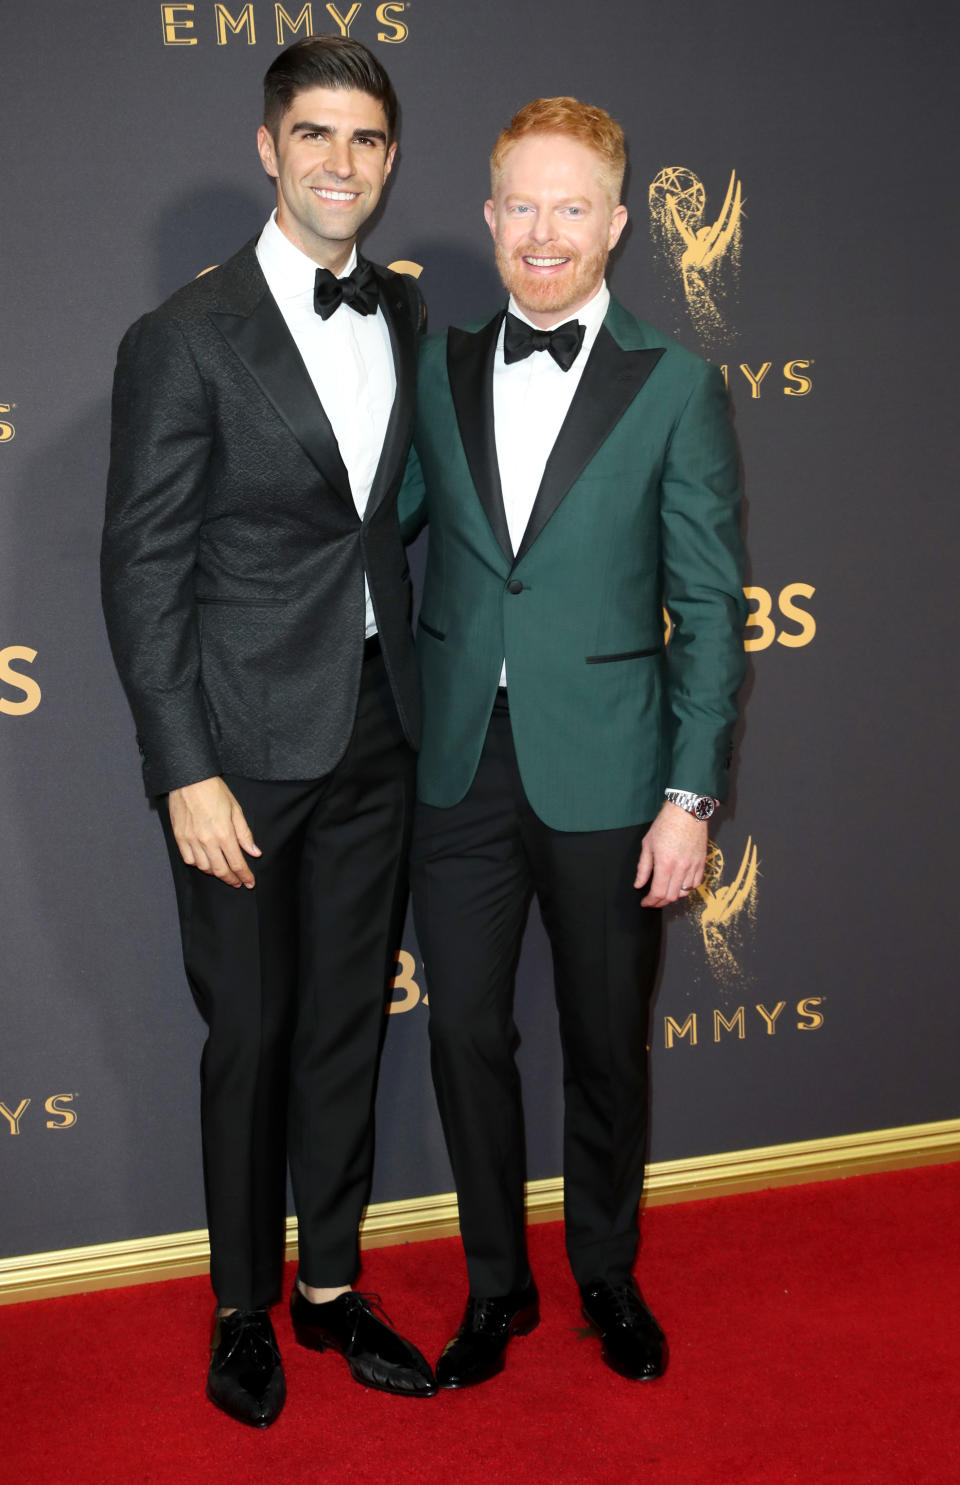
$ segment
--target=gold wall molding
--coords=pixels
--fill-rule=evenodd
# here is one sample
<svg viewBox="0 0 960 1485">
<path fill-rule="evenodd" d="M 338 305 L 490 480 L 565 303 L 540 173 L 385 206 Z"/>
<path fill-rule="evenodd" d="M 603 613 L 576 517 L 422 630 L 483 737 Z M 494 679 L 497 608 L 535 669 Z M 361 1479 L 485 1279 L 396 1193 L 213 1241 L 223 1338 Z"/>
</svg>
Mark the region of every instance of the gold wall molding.
<svg viewBox="0 0 960 1485">
<path fill-rule="evenodd" d="M 650 1206 L 835 1178 L 960 1160 L 960 1119 L 936 1122 L 655 1163 L 649 1165 L 643 1203 Z M 209 1247 L 205 1228 L 195 1231 L 33 1254 L 0 1261 L 0 1305 L 4 1304 L 199 1274 L 209 1270 Z M 361 1224 L 361 1246 L 367 1248 L 453 1235 L 458 1231 L 456 1199 L 452 1193 L 370 1205 Z M 554 1178 L 527 1183 L 527 1213 L 529 1222 L 553 1221 L 562 1217 L 562 1179 Z M 296 1258 L 296 1218 L 287 1219 L 287 1258 Z"/>
</svg>

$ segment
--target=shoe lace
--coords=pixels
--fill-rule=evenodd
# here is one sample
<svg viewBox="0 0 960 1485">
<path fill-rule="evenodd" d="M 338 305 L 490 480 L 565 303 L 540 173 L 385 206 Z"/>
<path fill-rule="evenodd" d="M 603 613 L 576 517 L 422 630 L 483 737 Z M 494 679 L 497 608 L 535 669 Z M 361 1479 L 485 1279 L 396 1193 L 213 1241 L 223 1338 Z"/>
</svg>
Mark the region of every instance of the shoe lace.
<svg viewBox="0 0 960 1485">
<path fill-rule="evenodd" d="M 617 1323 L 631 1325 L 644 1317 L 644 1307 L 633 1285 L 629 1284 L 611 1285 L 607 1286 L 609 1298 L 612 1303 Z"/>
<path fill-rule="evenodd" d="M 230 1316 L 222 1318 L 221 1325 L 226 1321 L 230 1321 L 229 1330 L 231 1334 L 230 1345 L 223 1359 L 228 1361 L 241 1347 L 252 1353 L 265 1350 L 269 1359 L 279 1364 L 281 1359 L 276 1345 L 274 1341 L 267 1311 L 262 1309 L 251 1311 L 236 1311 Z"/>
<path fill-rule="evenodd" d="M 380 1295 L 372 1292 L 350 1291 L 344 1297 L 345 1307 L 352 1321 L 351 1343 L 356 1338 L 357 1329 L 364 1314 L 371 1314 L 375 1310 L 390 1329 L 397 1329 L 383 1306 Z"/>
</svg>

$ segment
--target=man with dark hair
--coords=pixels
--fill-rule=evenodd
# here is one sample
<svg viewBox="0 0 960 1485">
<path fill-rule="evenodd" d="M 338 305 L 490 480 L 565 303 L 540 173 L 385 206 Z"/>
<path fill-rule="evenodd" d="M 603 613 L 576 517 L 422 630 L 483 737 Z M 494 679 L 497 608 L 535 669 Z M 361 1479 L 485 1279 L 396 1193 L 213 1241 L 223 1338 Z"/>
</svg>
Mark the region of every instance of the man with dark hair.
<svg viewBox="0 0 960 1485">
<path fill-rule="evenodd" d="M 359 91 L 380 102 L 386 121 L 388 145 L 396 139 L 398 105 L 395 92 L 386 71 L 366 47 L 338 35 L 304 38 L 278 55 L 264 76 L 263 125 L 275 142 L 279 136 L 281 121 L 297 95 L 316 87 Z"/>
<path fill-rule="evenodd" d="M 527 104 L 496 142 L 486 214 L 509 304 L 485 324 L 450 331 L 424 345 L 412 469 L 400 502 L 411 532 L 428 517 L 430 543 L 418 638 L 424 712 L 412 870 L 415 918 L 429 987 L 433 1074 L 456 1182 L 470 1288 L 464 1321 L 437 1363 L 438 1385 L 455 1388 L 482 1382 L 502 1367 L 509 1339 L 539 1323 L 538 1300 L 525 1245 L 523 1119 L 512 1008 L 513 981 L 528 905 L 535 892 L 551 944 L 564 1064 L 564 1194 L 567 1250 L 586 1316 L 612 1369 L 635 1381 L 659 1376 L 667 1362 L 664 1336 L 633 1282 L 645 1151 L 647 1014 L 658 963 L 661 908 L 693 891 L 704 875 L 708 819 L 725 793 L 736 698 L 744 667 L 737 454 L 721 374 L 625 311 L 605 287 L 605 266 L 627 220 L 620 197 L 625 161 L 623 133 L 606 112 L 568 97 Z M 674 623 L 671 644 L 664 649 L 663 605 Z"/>
<path fill-rule="evenodd" d="M 122 341 L 115 378 L 111 461 L 102 557 L 104 605 L 113 652 L 135 716 L 147 792 L 155 796 L 173 868 L 188 981 L 209 1029 L 201 1073 L 204 1168 L 216 1318 L 207 1392 L 214 1403 L 242 1422 L 266 1427 L 282 1408 L 286 1385 L 268 1308 L 279 1297 L 284 1247 L 285 1175 L 288 1155 L 299 1226 L 299 1274 L 290 1303 L 299 1343 L 344 1354 L 358 1382 L 417 1397 L 436 1391 L 428 1363 L 351 1286 L 358 1272 L 358 1225 L 371 1180 L 373 1100 L 391 970 L 401 930 L 419 700 L 409 616 L 410 586 L 395 504 L 412 428 L 415 360 L 423 309 L 415 283 L 357 255 L 357 233 L 376 206 L 395 157 L 396 101 L 387 75 L 365 47 L 346 38 L 318 36 L 291 45 L 269 68 L 258 145 L 264 169 L 276 183 L 277 207 L 258 239 L 137 322 Z"/>
</svg>

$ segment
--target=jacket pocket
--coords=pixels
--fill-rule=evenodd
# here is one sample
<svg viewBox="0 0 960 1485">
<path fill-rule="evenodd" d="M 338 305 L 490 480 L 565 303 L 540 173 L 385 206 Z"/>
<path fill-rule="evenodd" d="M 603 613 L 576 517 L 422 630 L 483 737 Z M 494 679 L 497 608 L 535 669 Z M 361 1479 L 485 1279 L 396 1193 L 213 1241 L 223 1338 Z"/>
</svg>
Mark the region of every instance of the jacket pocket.
<svg viewBox="0 0 960 1485">
<path fill-rule="evenodd" d="M 421 616 L 418 620 L 418 627 L 437 640 L 441 642 L 445 641 L 446 637 L 446 633 L 435 628 L 426 622 L 425 622 Z"/>
<path fill-rule="evenodd" d="M 624 652 L 589 656 L 585 657 L 585 664 L 604 664 L 654 656 L 662 653 L 662 646 L 658 645 L 653 647 Z"/>
</svg>

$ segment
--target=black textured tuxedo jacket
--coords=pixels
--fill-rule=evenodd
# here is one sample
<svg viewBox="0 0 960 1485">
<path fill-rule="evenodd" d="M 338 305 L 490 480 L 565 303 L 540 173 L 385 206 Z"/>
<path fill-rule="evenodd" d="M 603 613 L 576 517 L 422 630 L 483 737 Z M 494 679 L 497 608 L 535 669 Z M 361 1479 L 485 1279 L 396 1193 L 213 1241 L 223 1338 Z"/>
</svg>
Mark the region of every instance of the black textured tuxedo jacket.
<svg viewBox="0 0 960 1485">
<path fill-rule="evenodd" d="M 382 306 L 394 350 L 397 390 L 379 465 L 363 520 L 357 514 L 338 444 L 291 335 L 261 273 L 252 241 L 228 262 L 188 285 L 131 327 L 120 346 L 114 384 L 111 455 L 101 567 L 104 610 L 114 656 L 134 714 L 148 793 L 157 794 L 222 772 L 275 781 L 323 777 L 346 749 L 354 720 L 364 643 L 364 576 L 366 572 L 385 661 L 402 725 L 413 747 L 419 739 L 419 694 L 410 627 L 411 582 L 397 520 L 396 498 L 411 438 L 421 301 L 413 280 L 377 266 Z"/>
</svg>

